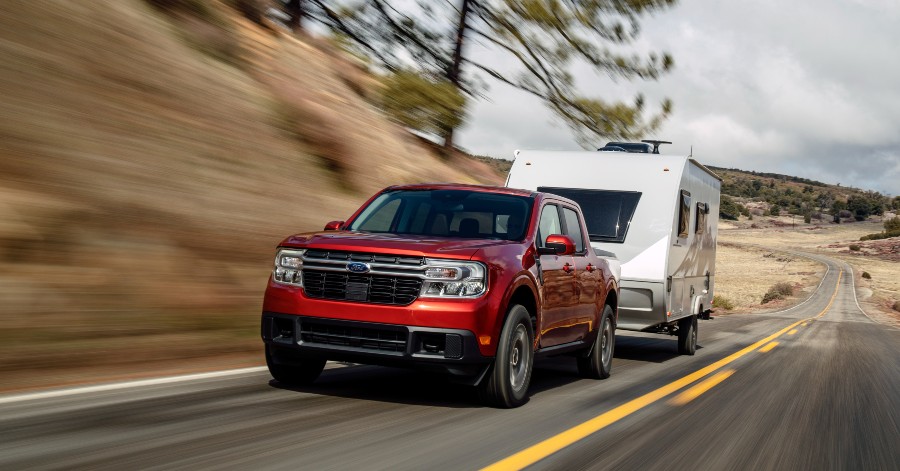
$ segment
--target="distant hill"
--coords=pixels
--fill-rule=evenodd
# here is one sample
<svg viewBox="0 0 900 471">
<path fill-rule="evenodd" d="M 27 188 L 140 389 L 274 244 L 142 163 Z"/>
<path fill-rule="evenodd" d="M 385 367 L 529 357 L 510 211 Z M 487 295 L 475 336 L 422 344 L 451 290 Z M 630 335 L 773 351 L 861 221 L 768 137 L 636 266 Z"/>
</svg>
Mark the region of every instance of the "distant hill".
<svg viewBox="0 0 900 471">
<path fill-rule="evenodd" d="M 900 198 L 892 199 L 878 192 L 829 184 L 805 178 L 774 173 L 747 171 L 736 168 L 708 167 L 722 177 L 723 213 L 719 215 L 726 219 L 736 219 L 735 211 L 747 216 L 751 214 L 762 215 L 795 214 L 806 218 L 828 216 L 831 221 L 836 217 L 846 220 L 863 220 L 874 215 L 882 215 L 886 211 L 900 208 Z M 738 206 L 730 206 L 733 202 Z"/>
<path fill-rule="evenodd" d="M 850 187 L 829 184 L 806 178 L 767 172 L 748 171 L 739 169 L 707 166 L 722 178 L 723 210 L 720 216 L 725 219 L 736 219 L 740 216 L 792 214 L 809 218 L 833 220 L 835 216 L 847 221 L 863 220 L 873 215 L 881 215 L 888 210 L 900 210 L 900 196 L 891 199 L 877 192 Z M 483 156 L 468 156 L 472 159 L 486 163 L 499 174 L 506 175 L 512 166 L 513 161 Z"/>
</svg>

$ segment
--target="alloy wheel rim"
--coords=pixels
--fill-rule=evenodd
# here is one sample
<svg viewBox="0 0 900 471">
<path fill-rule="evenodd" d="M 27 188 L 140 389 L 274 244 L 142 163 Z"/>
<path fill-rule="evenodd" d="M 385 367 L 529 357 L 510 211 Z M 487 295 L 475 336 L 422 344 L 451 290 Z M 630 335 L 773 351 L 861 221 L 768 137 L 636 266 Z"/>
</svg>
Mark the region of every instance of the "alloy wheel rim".
<svg viewBox="0 0 900 471">
<path fill-rule="evenodd" d="M 610 338 L 611 336 L 611 329 L 608 323 L 604 327 L 602 334 L 601 341 L 601 360 L 604 365 L 608 364 L 610 360 L 612 343 Z"/>
<path fill-rule="evenodd" d="M 526 379 L 529 360 L 529 351 L 527 348 L 527 334 L 524 325 L 519 324 L 514 332 L 512 347 L 510 353 L 510 383 L 514 389 L 520 389 L 523 385 Z"/>
</svg>

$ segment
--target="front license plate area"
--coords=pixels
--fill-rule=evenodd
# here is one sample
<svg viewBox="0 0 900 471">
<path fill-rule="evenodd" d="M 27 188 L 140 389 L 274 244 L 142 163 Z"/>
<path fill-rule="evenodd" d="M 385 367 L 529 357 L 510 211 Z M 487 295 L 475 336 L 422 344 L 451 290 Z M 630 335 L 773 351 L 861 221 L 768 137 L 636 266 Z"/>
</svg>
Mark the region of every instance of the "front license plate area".
<svg viewBox="0 0 900 471">
<path fill-rule="evenodd" d="M 346 285 L 346 299 L 354 301 L 366 301 L 368 297 L 368 283 L 354 282 L 348 282 Z"/>
</svg>

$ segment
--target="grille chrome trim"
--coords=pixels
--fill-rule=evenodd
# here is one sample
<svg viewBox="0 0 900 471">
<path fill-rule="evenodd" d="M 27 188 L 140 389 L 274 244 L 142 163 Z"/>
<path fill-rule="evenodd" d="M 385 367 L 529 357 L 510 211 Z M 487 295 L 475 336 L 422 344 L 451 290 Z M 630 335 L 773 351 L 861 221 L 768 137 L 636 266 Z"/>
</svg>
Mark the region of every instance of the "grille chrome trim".
<svg viewBox="0 0 900 471">
<path fill-rule="evenodd" d="M 348 272 L 347 265 L 351 262 L 363 262 L 369 265 L 368 275 L 383 275 L 387 276 L 425 278 L 424 273 L 426 266 L 424 257 L 412 257 L 362 253 L 318 250 L 307 250 L 302 259 L 304 269 L 308 268 L 321 271 Z"/>
</svg>

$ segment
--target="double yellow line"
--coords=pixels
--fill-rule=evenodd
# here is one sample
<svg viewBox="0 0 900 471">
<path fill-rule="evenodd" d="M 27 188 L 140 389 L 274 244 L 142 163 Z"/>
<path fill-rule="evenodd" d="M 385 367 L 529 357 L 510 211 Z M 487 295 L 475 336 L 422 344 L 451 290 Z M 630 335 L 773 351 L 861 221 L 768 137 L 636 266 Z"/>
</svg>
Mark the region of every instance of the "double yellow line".
<svg viewBox="0 0 900 471">
<path fill-rule="evenodd" d="M 799 325 L 805 322 L 822 317 L 834 303 L 843 273 L 841 268 L 834 291 L 827 306 L 817 315 L 811 318 L 800 320 L 771 335 L 703 368 L 639 397 L 523 450 L 484 468 L 483 471 L 516 470 L 526 467 L 568 446 L 573 444 L 639 410 L 662 399 L 707 376 L 753 351 L 765 346 L 767 352 L 778 344 L 772 341 Z M 677 404 L 688 402 L 728 378 L 735 371 L 730 370 L 719 373 L 672 400 Z M 769 346 L 770 342 L 776 344 Z"/>
</svg>

